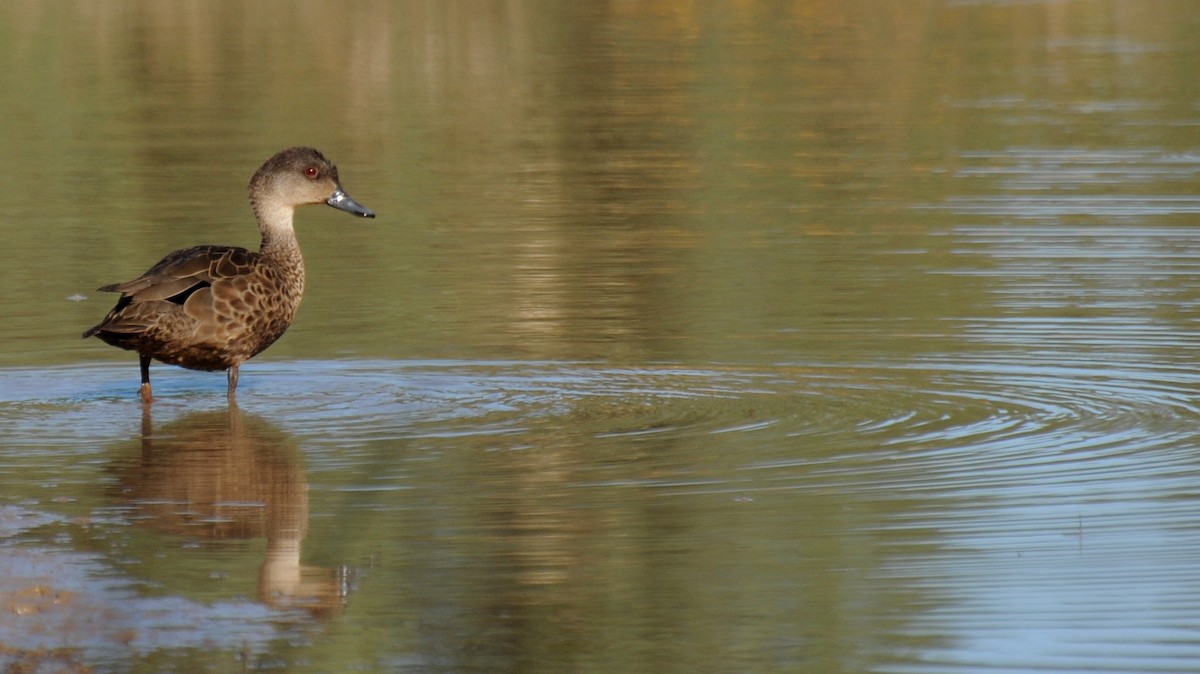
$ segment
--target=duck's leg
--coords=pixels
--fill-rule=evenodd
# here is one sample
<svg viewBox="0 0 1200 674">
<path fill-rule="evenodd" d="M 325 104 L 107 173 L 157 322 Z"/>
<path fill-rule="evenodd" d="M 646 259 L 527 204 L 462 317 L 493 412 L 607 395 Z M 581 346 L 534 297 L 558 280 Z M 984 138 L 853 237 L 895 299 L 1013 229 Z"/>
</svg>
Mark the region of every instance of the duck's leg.
<svg viewBox="0 0 1200 674">
<path fill-rule="evenodd" d="M 141 384 L 139 390 L 140 396 L 143 402 L 148 403 L 152 401 L 150 378 L 149 377 L 149 367 L 152 357 L 139 354 L 141 377 Z"/>
<path fill-rule="evenodd" d="M 227 397 L 231 399 L 235 397 L 235 392 L 238 381 L 238 365 L 232 365 L 227 371 L 228 386 L 227 393 Z"/>
</svg>

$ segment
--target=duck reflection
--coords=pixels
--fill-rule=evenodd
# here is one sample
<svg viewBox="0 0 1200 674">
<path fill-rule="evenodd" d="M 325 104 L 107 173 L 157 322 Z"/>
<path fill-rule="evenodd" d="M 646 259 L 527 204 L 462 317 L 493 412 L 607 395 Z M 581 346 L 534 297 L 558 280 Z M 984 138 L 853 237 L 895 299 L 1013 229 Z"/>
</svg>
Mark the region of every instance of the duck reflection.
<svg viewBox="0 0 1200 674">
<path fill-rule="evenodd" d="M 258 593 L 261 600 L 275 608 L 302 609 L 317 618 L 335 617 L 344 607 L 347 593 L 345 570 L 302 566 L 301 552 L 308 525 L 308 489 L 300 453 L 294 441 L 269 422 L 257 416 L 244 414 L 232 402 L 226 410 L 191 413 L 155 429 L 149 405 L 143 408 L 141 454 L 133 461 L 114 465 L 119 498 L 131 506 L 135 521 L 154 530 L 199 540 L 266 538 L 266 552 L 258 574 Z"/>
</svg>

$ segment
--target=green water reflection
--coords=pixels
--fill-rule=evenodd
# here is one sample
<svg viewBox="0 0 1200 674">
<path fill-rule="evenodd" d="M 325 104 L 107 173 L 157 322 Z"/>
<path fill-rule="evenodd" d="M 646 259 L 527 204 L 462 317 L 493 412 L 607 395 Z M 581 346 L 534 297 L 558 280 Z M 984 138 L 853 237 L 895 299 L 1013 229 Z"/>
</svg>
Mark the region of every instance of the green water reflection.
<svg viewBox="0 0 1200 674">
<path fill-rule="evenodd" d="M 1196 125 L 1200 15 L 1191 0 L 597 2 L 13 1 L 0 4 L 0 144 L 8 169 L 0 200 L 0 290 L 0 614 L 0 666 L 94 671 L 387 671 L 922 672 L 1200 669 L 1187 617 L 1200 607 L 1189 565 L 1196 552 L 1194 328 L 1200 305 Z M 335 161 L 350 192 L 380 215 L 367 223 L 308 208 L 296 218 L 309 272 L 305 301 L 289 334 L 242 371 L 242 410 L 225 407 L 221 377 L 157 368 L 163 398 L 145 417 L 135 401 L 136 359 L 78 336 L 111 306 L 92 289 L 139 273 L 170 250 L 199 243 L 257 244 L 244 184 L 269 154 L 292 144 L 313 144 Z M 132 596 L 147 601 L 98 630 L 22 645 L 23 615 L 98 617 Z M 158 626 L 170 609 L 174 601 L 210 646 Z M 69 590 L 77 603 L 56 604 L 35 588 Z"/>
<path fill-rule="evenodd" d="M 848 329 L 846 320 L 903 320 L 929 349 L 947 348 L 947 320 L 991 312 L 987 284 L 928 272 L 957 268 L 946 212 L 912 209 L 976 188 L 1004 195 L 1003 176 L 956 179 L 971 154 L 1026 146 L 1084 149 L 1116 143 L 1170 153 L 1190 151 L 1194 89 L 1190 69 L 1190 4 L 1159 2 L 1153 11 L 1122 2 L 1120 15 L 1098 5 L 794 3 L 774 8 L 707 3 L 669 8 L 562 7 L 552 4 L 293 3 L 250 7 L 220 2 L 204 8 L 126 3 L 108 8 L 17 2 L 5 7 L 1 116 L 9 123 L 8 155 L 16 158 L 0 224 L 12 258 L 53 261 L 33 281 L 23 264 L 0 270 L 8 296 L 9 364 L 120 357 L 41 326 L 66 321 L 86 327 L 103 311 L 93 301 L 63 305 L 66 298 L 139 272 L 168 250 L 201 241 L 255 244 L 243 187 L 254 167 L 281 146 L 307 142 L 325 150 L 382 218 L 374 223 L 338 223 L 328 213 L 302 212 L 300 230 L 311 273 L 306 303 L 295 329 L 270 356 L 507 357 L 774 359 L 799 351 L 875 350 L 878 328 Z"/>
</svg>

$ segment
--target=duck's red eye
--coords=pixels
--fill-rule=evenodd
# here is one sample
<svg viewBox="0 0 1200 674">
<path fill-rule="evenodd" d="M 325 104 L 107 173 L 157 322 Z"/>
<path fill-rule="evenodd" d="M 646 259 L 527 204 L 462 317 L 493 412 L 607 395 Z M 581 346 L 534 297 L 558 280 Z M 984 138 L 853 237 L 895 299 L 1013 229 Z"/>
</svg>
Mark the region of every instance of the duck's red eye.
<svg viewBox="0 0 1200 674">
<path fill-rule="evenodd" d="M 315 178 L 319 172 L 317 168 L 311 166 L 305 168 L 304 173 L 308 178 Z"/>
</svg>

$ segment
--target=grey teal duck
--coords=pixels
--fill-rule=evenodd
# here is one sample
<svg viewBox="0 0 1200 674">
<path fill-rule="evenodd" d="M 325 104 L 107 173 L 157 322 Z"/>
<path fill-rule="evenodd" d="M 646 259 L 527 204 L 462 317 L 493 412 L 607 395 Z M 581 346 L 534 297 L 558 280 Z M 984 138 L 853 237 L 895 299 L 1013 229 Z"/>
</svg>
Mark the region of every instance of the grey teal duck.
<svg viewBox="0 0 1200 674">
<path fill-rule="evenodd" d="M 151 401 L 149 366 L 152 359 L 196 370 L 227 371 L 229 397 L 234 397 L 240 365 L 275 342 L 289 328 L 301 299 L 305 278 L 303 260 L 292 226 L 295 207 L 323 203 L 362 217 L 375 218 L 375 213 L 348 197 L 340 184 L 336 167 L 314 148 L 298 147 L 281 151 L 263 164 L 249 182 L 249 198 L 262 236 L 258 252 L 231 246 L 203 245 L 172 252 L 135 280 L 104 286 L 98 290 L 121 293 L 116 305 L 99 324 L 82 333 L 84 338 L 94 336 L 111 345 L 137 352 L 140 358 L 142 400 Z"/>
</svg>

